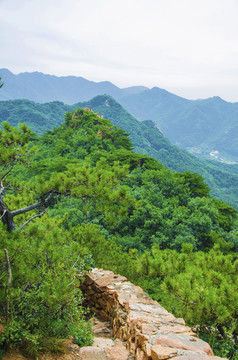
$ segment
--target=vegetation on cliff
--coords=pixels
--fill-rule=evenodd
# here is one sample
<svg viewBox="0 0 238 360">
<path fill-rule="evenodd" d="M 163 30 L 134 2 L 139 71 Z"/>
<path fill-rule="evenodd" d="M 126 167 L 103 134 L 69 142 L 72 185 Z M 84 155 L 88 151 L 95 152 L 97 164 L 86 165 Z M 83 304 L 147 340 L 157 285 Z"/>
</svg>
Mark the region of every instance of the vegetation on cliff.
<svg viewBox="0 0 238 360">
<path fill-rule="evenodd" d="M 180 173 L 169 170 L 153 158 L 133 152 L 132 145 L 127 133 L 89 109 L 78 109 L 65 115 L 65 123 L 39 137 L 31 133 L 24 124 L 18 130 L 6 124 L 0 132 L 0 167 L 1 191 L 0 196 L 1 238 L 0 299 L 3 315 L 7 320 L 5 331 L 0 336 L 1 346 L 19 345 L 33 357 L 42 347 L 44 338 L 62 338 L 72 335 L 79 344 L 89 344 L 91 339 L 88 327 L 83 325 L 85 311 L 82 307 L 77 273 L 86 271 L 95 265 L 126 275 L 131 281 L 141 286 L 177 316 L 183 316 L 190 324 L 212 326 L 218 329 L 223 338 L 233 320 L 231 331 L 235 339 L 237 335 L 237 288 L 238 248 L 237 211 L 229 205 L 211 197 L 207 186 L 200 175 L 190 172 Z M 228 356 L 228 350 L 223 348 L 219 354 Z M 229 350 L 231 356 L 236 356 L 234 347 Z M 12 217 L 14 226 L 8 224 L 8 218 Z M 11 282 L 9 275 L 9 267 L 12 273 Z"/>
</svg>

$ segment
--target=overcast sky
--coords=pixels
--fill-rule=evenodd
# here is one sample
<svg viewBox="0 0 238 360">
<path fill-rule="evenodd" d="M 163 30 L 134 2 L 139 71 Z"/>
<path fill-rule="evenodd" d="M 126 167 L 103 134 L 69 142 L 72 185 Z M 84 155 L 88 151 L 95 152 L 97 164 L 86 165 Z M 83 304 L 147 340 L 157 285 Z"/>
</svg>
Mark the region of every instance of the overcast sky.
<svg viewBox="0 0 238 360">
<path fill-rule="evenodd" d="M 94 81 L 108 80 L 120 87 L 139 85 L 151 87 L 157 86 L 190 99 L 219 96 L 228 101 L 238 101 L 238 0 L 0 0 L 0 68 L 7 68 L 14 73 L 38 71 L 59 76 L 68 75 L 81 76 Z"/>
</svg>

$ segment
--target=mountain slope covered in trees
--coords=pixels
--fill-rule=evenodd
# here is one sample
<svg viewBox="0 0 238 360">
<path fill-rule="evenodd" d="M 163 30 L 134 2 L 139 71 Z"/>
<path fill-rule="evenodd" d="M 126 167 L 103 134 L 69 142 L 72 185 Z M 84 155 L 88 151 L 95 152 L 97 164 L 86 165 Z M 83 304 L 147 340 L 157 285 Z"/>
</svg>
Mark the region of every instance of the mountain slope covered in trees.
<svg viewBox="0 0 238 360">
<path fill-rule="evenodd" d="M 156 87 L 150 90 L 146 90 L 138 94 L 133 94 L 126 98 L 120 99 L 120 103 L 132 114 L 139 120 L 151 119 L 161 128 L 165 135 L 172 143 L 190 151 L 201 157 L 211 158 L 217 156 L 218 159 L 237 162 L 238 158 L 238 145 L 237 141 L 238 135 L 238 103 L 229 103 L 218 97 L 201 100 L 188 100 L 175 95 Z M 218 154 L 213 152 L 218 150 Z M 208 154 L 213 151 L 212 155 Z"/>
<path fill-rule="evenodd" d="M 0 118 L 4 121 L 8 121 L 11 125 L 16 126 L 20 122 L 24 122 L 39 134 L 43 134 L 43 132 L 58 126 L 63 122 L 63 116 L 66 111 L 70 111 L 79 106 L 92 108 L 96 112 L 111 120 L 113 124 L 119 126 L 130 134 L 130 138 L 134 147 L 134 151 L 153 157 L 172 170 L 183 172 L 188 170 L 202 175 L 211 189 L 212 195 L 238 208 L 238 188 L 237 190 L 238 177 L 236 169 L 237 165 L 225 165 L 214 162 L 208 162 L 204 160 L 196 158 L 187 152 L 171 144 L 155 125 L 152 121 L 139 122 L 111 97 L 105 95 L 101 95 L 93 99 L 88 102 L 80 103 L 70 106 L 59 102 L 55 102 L 43 104 L 38 104 L 28 100 L 17 100 L 0 102 Z"/>
</svg>

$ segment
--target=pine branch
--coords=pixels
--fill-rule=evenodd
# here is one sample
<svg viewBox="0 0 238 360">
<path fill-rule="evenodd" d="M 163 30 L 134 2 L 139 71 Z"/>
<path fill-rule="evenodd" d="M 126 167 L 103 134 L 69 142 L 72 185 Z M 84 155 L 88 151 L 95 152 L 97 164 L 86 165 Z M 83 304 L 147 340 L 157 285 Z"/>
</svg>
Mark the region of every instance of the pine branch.
<svg viewBox="0 0 238 360">
<path fill-rule="evenodd" d="M 24 208 L 19 209 L 11 212 L 12 217 L 14 217 L 18 215 L 23 214 L 27 212 L 35 209 L 41 206 L 43 206 L 52 198 L 53 194 L 51 191 L 47 198 L 44 198 L 38 202 L 34 204 L 28 206 Z"/>
<path fill-rule="evenodd" d="M 171 289 L 171 293 L 181 301 L 184 303 L 186 303 L 193 306 L 196 305 L 194 306 L 198 306 L 198 303 L 191 302 L 183 298 L 179 295 L 173 291 Z"/>
<path fill-rule="evenodd" d="M 12 170 L 13 168 L 13 166 L 11 166 L 11 168 L 5 173 L 1 179 L 1 188 L 2 186 L 3 188 L 2 183 Z"/>
<path fill-rule="evenodd" d="M 30 222 L 34 219 L 38 217 L 42 217 L 46 212 L 44 211 L 39 214 L 33 216 L 29 219 L 20 227 L 20 231 Z"/>
</svg>

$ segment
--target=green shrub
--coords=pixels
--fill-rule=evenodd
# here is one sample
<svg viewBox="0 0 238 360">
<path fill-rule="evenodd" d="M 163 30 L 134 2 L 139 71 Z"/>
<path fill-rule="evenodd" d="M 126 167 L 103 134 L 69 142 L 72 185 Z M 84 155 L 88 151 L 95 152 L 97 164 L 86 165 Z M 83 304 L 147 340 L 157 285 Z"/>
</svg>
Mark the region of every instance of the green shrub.
<svg viewBox="0 0 238 360">
<path fill-rule="evenodd" d="M 78 272 L 84 272 L 91 267 L 92 260 L 88 253 L 74 239 L 70 237 L 70 233 L 59 226 L 61 220 L 57 218 L 51 219 L 46 217 L 36 225 L 31 224 L 24 233 L 8 233 L 3 231 L 0 240 L 0 249 L 7 248 L 11 265 L 12 275 L 12 281 L 9 288 L 8 296 L 6 296 L 6 289 L 8 278 L 7 266 L 3 250 L 0 259 L 0 301 L 2 311 L 1 315 L 6 316 L 6 306 L 8 302 L 8 321 L 5 327 L 5 331 L 0 335 L 0 347 L 5 348 L 16 346 L 33 359 L 37 356 L 38 351 L 44 348 L 45 339 L 66 339 L 71 335 L 77 334 L 80 344 L 89 344 L 91 340 L 90 328 L 85 322 L 86 311 L 82 306 L 82 295 L 79 289 L 80 282 Z M 52 347 L 50 341 L 47 347 Z M 56 348 L 61 348 L 59 343 Z"/>
</svg>

